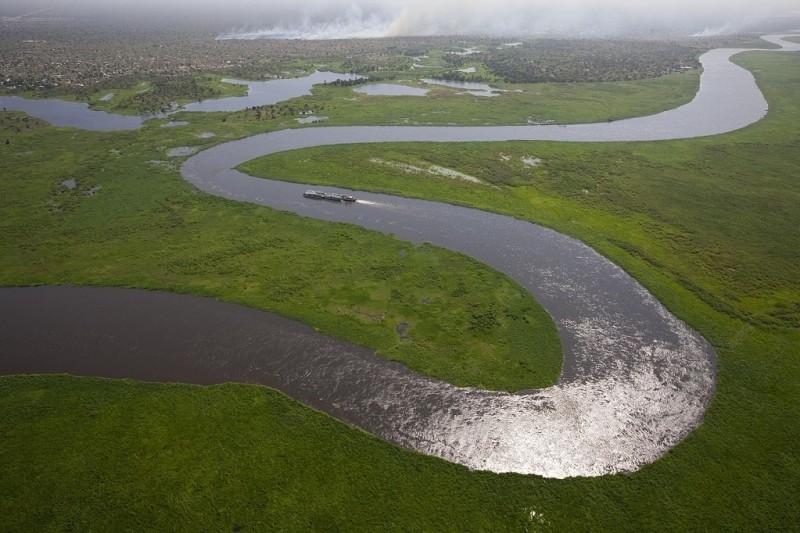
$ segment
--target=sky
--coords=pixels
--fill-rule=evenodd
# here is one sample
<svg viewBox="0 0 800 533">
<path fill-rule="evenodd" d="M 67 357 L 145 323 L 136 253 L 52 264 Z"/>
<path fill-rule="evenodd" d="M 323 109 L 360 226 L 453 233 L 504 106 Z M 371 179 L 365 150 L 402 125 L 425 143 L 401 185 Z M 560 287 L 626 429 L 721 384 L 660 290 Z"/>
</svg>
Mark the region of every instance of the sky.
<svg viewBox="0 0 800 533">
<path fill-rule="evenodd" d="M 333 38 L 469 34 L 517 37 L 546 34 L 564 34 L 593 36 L 609 36 L 633 34 L 719 35 L 748 29 L 760 17 L 800 13 L 799 0 L 416 0 L 137 0 L 133 2 L 118 0 L 1 0 L 0 15 L 17 16 L 52 7 L 51 11 L 42 11 L 34 16 L 49 16 L 96 13 L 150 17 L 179 12 L 201 16 L 219 15 L 230 27 L 221 31 L 220 37 L 246 38 L 269 37 L 300 38 Z"/>
</svg>

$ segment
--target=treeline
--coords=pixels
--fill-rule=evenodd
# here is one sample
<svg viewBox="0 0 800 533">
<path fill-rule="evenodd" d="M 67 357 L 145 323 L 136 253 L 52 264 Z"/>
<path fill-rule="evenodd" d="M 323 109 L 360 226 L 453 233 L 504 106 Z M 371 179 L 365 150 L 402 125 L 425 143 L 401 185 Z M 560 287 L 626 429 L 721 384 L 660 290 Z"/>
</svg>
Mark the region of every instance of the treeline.
<svg viewBox="0 0 800 533">
<path fill-rule="evenodd" d="M 700 66 L 695 57 L 702 49 L 665 41 L 602 40 L 542 40 L 527 41 L 521 46 L 496 48 L 484 53 L 484 63 L 489 70 L 509 83 L 621 81 L 656 77 Z"/>
<path fill-rule="evenodd" d="M 492 79 L 488 79 L 484 76 L 472 73 L 466 73 L 458 71 L 449 71 L 441 74 L 438 74 L 431 77 L 432 79 L 457 82 L 480 83 L 496 81 Z"/>
<path fill-rule="evenodd" d="M 467 62 L 474 63 L 478 61 L 482 62 L 484 61 L 484 57 L 483 53 L 473 54 L 468 55 L 452 53 L 447 53 L 442 56 L 448 68 L 462 68 Z"/>
<path fill-rule="evenodd" d="M 201 101 L 205 99 L 217 98 L 222 95 L 221 90 L 207 86 L 208 77 L 187 74 L 172 76 L 151 76 L 151 88 L 147 90 L 128 97 L 118 103 L 116 109 L 136 109 L 139 114 L 148 115 L 168 112 L 174 107 L 173 103 L 179 100 Z"/>
<path fill-rule="evenodd" d="M 348 80 L 337 79 L 331 82 L 324 82 L 324 85 L 338 87 L 352 87 L 357 86 L 376 81 L 380 78 L 377 77 L 371 78 L 364 77 Z"/>
<path fill-rule="evenodd" d="M 40 119 L 26 115 L 20 112 L 7 112 L 4 107 L 0 115 L 0 132 L 5 133 L 17 133 L 38 128 L 47 124 Z M 5 144 L 10 144 L 9 138 L 5 138 Z"/>
<path fill-rule="evenodd" d="M 284 104 L 279 104 L 258 106 L 254 106 L 246 108 L 243 113 L 245 118 L 252 117 L 259 121 L 287 117 L 294 117 L 300 115 L 311 115 L 321 112 L 325 106 L 313 106 L 307 103 L 302 106 L 286 103 Z"/>
<path fill-rule="evenodd" d="M 381 57 L 376 54 L 371 54 L 373 55 L 362 58 L 347 57 L 341 63 L 340 70 L 347 72 L 364 74 L 382 71 L 391 71 L 406 70 L 411 67 L 412 62 L 408 57 L 402 56 L 385 56 Z"/>
<path fill-rule="evenodd" d="M 98 93 L 107 91 L 111 89 L 131 89 L 139 82 L 139 78 L 129 75 L 124 75 L 111 78 L 107 78 L 84 85 L 60 85 L 56 83 L 40 82 L 33 79 L 9 78 L 5 80 L 9 86 L 14 86 L 13 90 L 5 91 L 11 94 L 27 91 L 36 91 L 39 97 L 46 98 L 53 98 L 68 95 L 74 95 L 77 100 L 89 100 Z"/>
<path fill-rule="evenodd" d="M 89 100 L 95 95 L 102 92 L 104 93 L 113 89 L 115 90 L 120 89 L 126 90 L 133 89 L 137 84 L 142 83 L 140 79 L 132 75 L 126 75 L 113 78 L 102 79 L 90 85 L 82 86 L 64 87 L 61 91 L 74 94 L 78 100 Z"/>
</svg>

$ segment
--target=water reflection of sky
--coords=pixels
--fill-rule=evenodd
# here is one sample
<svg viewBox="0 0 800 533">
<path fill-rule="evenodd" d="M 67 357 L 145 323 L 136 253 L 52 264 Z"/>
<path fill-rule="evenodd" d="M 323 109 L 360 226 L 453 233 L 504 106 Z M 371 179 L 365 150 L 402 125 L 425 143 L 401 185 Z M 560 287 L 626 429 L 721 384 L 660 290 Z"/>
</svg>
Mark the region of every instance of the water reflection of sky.
<svg viewBox="0 0 800 533">
<path fill-rule="evenodd" d="M 372 96 L 425 96 L 429 91 L 425 89 L 396 84 L 374 83 L 376 84 L 368 84 L 354 89 L 356 92 Z"/>
<path fill-rule="evenodd" d="M 207 100 L 186 105 L 183 109 L 188 111 L 215 112 L 219 111 L 232 112 L 246 109 L 250 107 L 276 104 L 294 98 L 311 94 L 311 90 L 314 85 L 334 82 L 338 80 L 348 81 L 361 78 L 357 75 L 318 71 L 311 75 L 297 78 L 278 79 L 265 81 L 251 81 L 223 78 L 223 82 L 248 86 L 248 92 L 246 96 Z"/>
<path fill-rule="evenodd" d="M 424 83 L 428 84 L 448 87 L 457 89 L 461 89 L 470 94 L 476 96 L 491 97 L 500 95 L 500 94 L 505 91 L 493 88 L 487 84 L 483 83 L 451 81 L 425 78 L 421 80 Z"/>
</svg>

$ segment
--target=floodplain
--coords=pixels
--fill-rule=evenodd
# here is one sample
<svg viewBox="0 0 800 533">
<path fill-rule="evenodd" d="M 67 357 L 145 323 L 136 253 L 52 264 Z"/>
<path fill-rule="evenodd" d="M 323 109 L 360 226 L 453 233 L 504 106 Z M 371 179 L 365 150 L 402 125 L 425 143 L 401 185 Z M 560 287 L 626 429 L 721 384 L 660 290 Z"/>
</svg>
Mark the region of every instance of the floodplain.
<svg viewBox="0 0 800 533">
<path fill-rule="evenodd" d="M 396 448 L 266 389 L 244 385 L 201 387 L 56 376 L 12 376 L 0 378 L 4 441 L 0 479 L 0 508 L 5 528 L 167 528 L 175 524 L 199 528 L 373 529 L 624 528 L 636 529 L 789 528 L 800 518 L 796 483 L 800 468 L 795 450 L 798 364 L 798 194 L 794 176 L 798 138 L 798 57 L 753 52 L 736 59 L 754 73 L 771 107 L 766 119 L 741 131 L 700 140 L 592 145 L 537 143 L 364 146 L 291 152 L 249 164 L 248 170 L 313 183 L 359 187 L 470 205 L 538 222 L 577 237 L 625 268 L 675 313 L 710 340 L 719 354 L 719 388 L 704 425 L 664 458 L 634 474 L 590 479 L 547 480 L 535 477 L 480 473 Z M 423 371 L 455 383 L 514 390 L 530 383 L 552 383 L 559 369 L 557 340 L 546 317 L 535 314 L 536 304 L 515 284 L 467 258 L 431 247 L 416 247 L 348 226 L 337 226 L 202 195 L 182 181 L 168 150 L 184 146 L 201 147 L 297 123 L 257 119 L 253 113 L 178 115 L 188 125 L 161 130 L 162 120 L 133 132 L 95 133 L 53 128 L 17 113 L 2 113 L 0 160 L 15 172 L 3 178 L 0 280 L 3 285 L 62 284 L 156 288 L 217 297 L 284 314 L 391 354 L 398 344 L 397 330 L 375 318 L 383 310 L 423 321 L 435 336 L 407 350 L 432 368 Z M 468 337 L 450 326 L 510 305 L 530 314 L 543 355 L 535 361 L 504 360 L 486 349 L 519 338 L 512 323 L 496 322 Z M 479 178 L 492 186 L 399 171 L 396 166 L 370 162 L 373 157 L 403 165 L 439 165 Z M 340 123 L 379 123 L 387 119 L 360 107 L 326 103 L 324 113 Z M 553 121 L 606 120 L 590 97 Z M 448 316 L 428 316 L 422 298 L 446 300 Z M 448 361 L 448 352 L 473 354 L 470 361 Z M 402 272 L 395 267 L 399 256 L 414 259 Z M 347 88 L 328 88 L 301 103 Z M 657 96 L 645 102 L 654 109 L 663 104 Z M 679 98 L 691 98 L 689 83 Z"/>
</svg>

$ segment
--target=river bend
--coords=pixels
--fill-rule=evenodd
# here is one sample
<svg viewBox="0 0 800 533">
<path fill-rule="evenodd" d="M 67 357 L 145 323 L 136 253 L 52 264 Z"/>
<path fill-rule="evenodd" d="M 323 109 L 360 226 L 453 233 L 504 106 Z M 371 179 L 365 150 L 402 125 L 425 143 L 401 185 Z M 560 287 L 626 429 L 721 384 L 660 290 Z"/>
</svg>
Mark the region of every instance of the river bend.
<svg viewBox="0 0 800 533">
<path fill-rule="evenodd" d="M 319 219 L 356 224 L 418 243 L 429 242 L 470 255 L 509 275 L 529 290 L 554 318 L 564 349 L 564 368 L 556 386 L 512 394 L 457 387 L 423 376 L 343 342 L 316 334 L 301 350 L 283 341 L 286 352 L 239 368 L 237 380 L 272 385 L 311 405 L 396 444 L 477 469 L 557 477 L 590 476 L 633 471 L 661 456 L 700 424 L 715 387 L 715 354 L 707 342 L 676 318 L 625 272 L 581 242 L 540 226 L 496 214 L 432 202 L 357 192 L 359 202 L 350 206 L 303 199 L 304 185 L 254 178 L 233 169 L 254 157 L 305 147 L 365 142 L 541 140 L 597 142 L 671 139 L 718 134 L 748 125 L 763 117 L 768 107 L 751 74 L 728 61 L 738 50 L 715 50 L 704 55 L 700 91 L 690 104 L 656 115 L 608 123 L 565 126 L 471 127 L 318 127 L 272 132 L 216 146 L 187 159 L 180 170 L 185 179 L 203 191 L 226 198 L 259 204 Z M 800 46 L 769 35 L 767 39 L 795 52 Z"/>
</svg>

